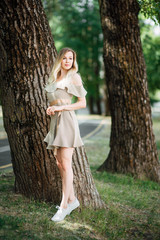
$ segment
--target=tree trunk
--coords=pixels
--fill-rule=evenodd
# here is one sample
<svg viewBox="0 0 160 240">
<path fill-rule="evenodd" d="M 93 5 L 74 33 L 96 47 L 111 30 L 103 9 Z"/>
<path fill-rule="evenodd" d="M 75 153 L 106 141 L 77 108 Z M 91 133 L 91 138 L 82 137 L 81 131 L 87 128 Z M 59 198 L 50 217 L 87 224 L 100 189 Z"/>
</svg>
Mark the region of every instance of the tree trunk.
<svg viewBox="0 0 160 240">
<path fill-rule="evenodd" d="M 99 95 L 99 91 L 98 94 L 98 99 L 96 99 L 97 113 L 97 114 L 101 115 L 102 114 L 101 105 L 101 100 Z"/>
<path fill-rule="evenodd" d="M 100 89 L 100 83 L 99 81 L 100 77 L 99 79 L 100 69 L 100 65 L 98 61 L 99 61 L 98 58 L 98 52 L 97 54 L 97 62 L 95 64 L 95 69 L 96 83 L 95 82 L 96 86 L 96 102 L 97 110 L 97 114 L 101 115 L 102 114 L 101 105 Z"/>
<path fill-rule="evenodd" d="M 100 45 L 99 42 L 99 35 L 94 39 L 93 46 L 94 51 L 93 56 L 92 63 L 95 75 L 95 80 L 96 96 L 96 100 L 97 114 L 101 115 L 102 113 L 101 105 L 100 88 L 100 69 L 99 54 L 99 50 L 98 46 Z"/>
<path fill-rule="evenodd" d="M 94 107 L 94 98 L 91 96 L 89 96 L 88 101 L 89 106 L 89 110 L 90 114 L 95 114 Z"/>
<path fill-rule="evenodd" d="M 22 1 L 2 0 L 0 4 L 2 18 L 0 34 L 1 40 L 0 44 L 1 52 L 1 60 L 0 65 L 2 70 L 0 74 L 1 86 L 1 95 L 5 129 L 7 133 L 11 150 L 12 161 L 15 178 L 15 190 L 27 196 L 48 201 L 53 201 L 55 204 L 61 201 L 61 182 L 59 172 L 52 151 L 46 149 L 46 145 L 43 141 L 49 129 L 50 117 L 46 115 L 47 103 L 45 92 L 43 88 L 46 83 L 50 71 L 57 53 L 54 44 L 46 17 L 40 0 L 27 1 L 27 0 Z M 84 147 L 75 150 L 73 158 L 74 173 L 75 175 L 74 181 L 75 191 L 83 205 L 90 205 L 96 208 L 104 206 L 95 187 L 91 174 Z"/>
<path fill-rule="evenodd" d="M 95 85 L 96 83 L 96 100 L 97 114 L 101 115 L 102 114 L 101 105 L 101 101 L 99 88 L 100 88 L 98 81 L 96 81 Z M 96 72 L 95 74 L 97 77 L 98 80 L 98 75 L 96 75 Z"/>
<path fill-rule="evenodd" d="M 106 81 L 109 93 L 112 122 L 110 144 L 110 152 L 108 157 L 100 168 L 109 171 L 125 173 L 129 173 L 141 179 L 148 179 L 160 182 L 160 166 L 158 160 L 158 155 L 156 147 L 155 140 L 152 128 L 152 123 L 150 101 L 148 91 L 146 71 L 144 59 L 142 51 L 138 21 L 139 6 L 136 0 L 130 0 L 126 1 L 122 0 L 118 1 L 112 0 L 99 0 L 102 27 L 104 36 L 104 60 L 106 76 Z"/>
</svg>

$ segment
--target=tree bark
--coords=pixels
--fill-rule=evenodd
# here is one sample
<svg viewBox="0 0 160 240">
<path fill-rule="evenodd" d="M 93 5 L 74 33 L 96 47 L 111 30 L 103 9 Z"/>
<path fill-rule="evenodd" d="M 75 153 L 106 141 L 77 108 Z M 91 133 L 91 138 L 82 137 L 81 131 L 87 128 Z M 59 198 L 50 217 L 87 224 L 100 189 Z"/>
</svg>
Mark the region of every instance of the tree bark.
<svg viewBox="0 0 160 240">
<path fill-rule="evenodd" d="M 0 6 L 2 18 L 0 31 L 1 43 L 0 41 L 1 56 L 0 61 L 1 71 L 0 75 L 1 85 L 1 95 L 4 120 L 4 126 L 7 133 L 11 150 L 12 163 L 15 176 L 15 190 L 23 194 L 28 197 L 33 197 L 40 200 L 53 201 L 55 204 L 60 202 L 61 196 L 61 184 L 60 175 L 52 151 L 46 150 L 46 145 L 43 141 L 49 129 L 50 117 L 46 115 L 47 103 L 45 92 L 43 88 L 47 80 L 54 61 L 57 54 L 48 23 L 47 19 L 40 0 L 27 1 L 27 0 L 22 1 L 2 0 Z M 73 168 L 75 176 L 74 181 L 75 191 L 83 205 L 87 206 L 89 205 L 98 208 L 104 206 L 95 187 L 84 148 L 83 147 L 75 150 L 73 158 Z"/>
<path fill-rule="evenodd" d="M 141 179 L 148 179 L 160 182 L 160 166 L 158 160 L 158 155 L 155 142 L 155 138 L 153 134 L 150 101 L 148 91 L 146 71 L 144 59 L 141 46 L 139 25 L 138 20 L 139 6 L 136 0 L 130 0 L 126 1 L 122 0 L 118 1 L 112 0 L 99 0 L 102 29 L 104 36 L 104 60 L 106 76 L 106 81 L 108 88 L 110 103 L 112 121 L 110 143 L 110 151 L 106 160 L 100 168 L 100 170 L 104 169 L 108 171 L 124 173 L 129 173 Z"/>
<path fill-rule="evenodd" d="M 105 100 L 105 115 L 107 116 L 111 116 L 110 112 L 110 108 L 109 97 L 107 86 L 106 84 L 105 86 L 105 90 L 104 88 L 105 93 L 105 97 L 104 102 Z"/>
</svg>

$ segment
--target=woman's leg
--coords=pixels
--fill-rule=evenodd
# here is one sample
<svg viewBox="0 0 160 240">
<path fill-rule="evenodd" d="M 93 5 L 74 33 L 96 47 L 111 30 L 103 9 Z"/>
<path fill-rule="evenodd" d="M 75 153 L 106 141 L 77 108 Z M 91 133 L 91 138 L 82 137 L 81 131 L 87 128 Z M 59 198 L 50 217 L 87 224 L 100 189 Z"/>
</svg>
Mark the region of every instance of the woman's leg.
<svg viewBox="0 0 160 240">
<path fill-rule="evenodd" d="M 68 148 L 60 147 L 62 148 L 58 149 L 56 159 L 58 168 L 59 168 L 62 179 L 62 200 L 60 205 L 62 208 L 66 208 L 67 207 L 67 203 L 71 203 L 75 198 L 74 193 L 73 182 L 73 178 L 72 161 L 72 156 L 74 148 Z"/>
<path fill-rule="evenodd" d="M 60 149 L 57 150 L 57 155 L 55 156 L 57 164 L 57 165 L 59 169 L 62 181 L 62 194 L 64 192 L 63 189 L 64 184 L 63 181 L 63 172 L 61 163 L 61 159 L 60 154 L 61 156 Z M 72 203 L 75 199 L 74 191 L 73 184 L 71 185 L 71 189 L 68 200 L 68 203 Z"/>
<path fill-rule="evenodd" d="M 56 163 L 59 169 L 62 181 L 63 181 L 63 174 L 61 162 L 60 155 L 60 149 L 61 148 L 57 149 L 57 155 L 55 155 L 56 161 Z"/>
<path fill-rule="evenodd" d="M 60 149 L 61 148 L 57 149 L 57 155 L 55 155 L 56 161 L 56 163 L 59 169 L 61 177 L 62 183 L 62 197 L 63 195 L 63 191 L 64 193 L 63 187 L 64 189 L 64 184 L 63 171 L 61 161 L 61 153 Z"/>
<path fill-rule="evenodd" d="M 68 203 L 72 203 L 76 198 L 74 192 L 73 184 L 72 183 L 71 189 L 68 200 Z"/>
</svg>

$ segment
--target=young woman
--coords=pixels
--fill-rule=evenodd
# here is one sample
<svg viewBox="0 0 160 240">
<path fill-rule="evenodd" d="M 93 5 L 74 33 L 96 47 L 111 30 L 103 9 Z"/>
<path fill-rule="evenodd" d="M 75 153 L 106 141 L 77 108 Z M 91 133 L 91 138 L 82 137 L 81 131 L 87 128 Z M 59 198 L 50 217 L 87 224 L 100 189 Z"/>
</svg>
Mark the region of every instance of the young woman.
<svg viewBox="0 0 160 240">
<path fill-rule="evenodd" d="M 79 130 L 78 122 L 74 110 L 86 107 L 86 101 L 85 96 L 87 92 L 84 88 L 82 82 L 80 75 L 77 73 L 78 69 L 76 58 L 76 54 L 74 50 L 70 48 L 63 48 L 59 53 L 56 59 L 52 70 L 50 75 L 48 84 L 44 87 L 47 93 L 47 97 L 50 105 L 47 109 L 46 113 L 51 116 L 50 130 L 44 140 L 48 144 L 47 149 L 51 149 L 54 150 L 54 156 L 55 156 L 57 165 L 59 169 L 62 180 L 62 199 L 58 210 L 51 220 L 54 221 L 61 221 L 75 209 L 79 206 L 79 202 L 74 193 L 73 182 L 72 159 L 73 151 L 75 147 L 78 147 L 83 145 Z M 77 103 L 71 103 L 72 97 L 77 96 Z"/>
</svg>

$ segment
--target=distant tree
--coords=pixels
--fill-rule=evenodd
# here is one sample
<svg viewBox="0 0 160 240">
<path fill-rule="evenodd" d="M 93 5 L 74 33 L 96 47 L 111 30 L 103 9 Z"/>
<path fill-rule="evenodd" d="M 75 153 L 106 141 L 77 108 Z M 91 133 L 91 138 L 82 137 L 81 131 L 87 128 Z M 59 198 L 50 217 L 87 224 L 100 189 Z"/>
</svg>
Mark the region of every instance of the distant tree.
<svg viewBox="0 0 160 240">
<path fill-rule="evenodd" d="M 4 126 L 7 133 L 10 146 L 13 168 L 15 176 L 15 190 L 27 196 L 54 202 L 55 203 L 60 202 L 61 196 L 61 185 L 59 172 L 53 155 L 51 151 L 46 150 L 46 146 L 43 140 L 47 133 L 49 124 L 49 118 L 46 114 L 47 102 L 45 93 L 43 87 L 47 80 L 54 61 L 57 54 L 51 34 L 47 19 L 40 0 L 29 1 L 25 0 L 21 1 L 3 0 L 0 3 L 1 20 L 0 25 L 0 39 L 1 57 L 0 64 L 1 70 L 0 74 L 2 107 L 4 119 Z M 82 204 L 86 206 L 90 205 L 95 208 L 103 207 L 103 203 L 100 198 L 93 181 L 84 147 L 76 148 L 73 158 L 73 169 L 75 176 L 74 181 L 75 191 Z"/>
<path fill-rule="evenodd" d="M 152 40 L 146 37 L 144 44 L 144 54 L 147 70 L 147 74 L 148 78 L 149 88 L 150 92 L 154 93 L 157 89 L 160 89 L 160 37 L 156 37 L 152 39 Z M 147 47 L 145 48 L 146 45 L 148 45 L 148 49 Z"/>
<path fill-rule="evenodd" d="M 106 77 L 106 81 L 108 88 L 112 121 L 110 143 L 110 151 L 106 160 L 99 169 L 115 172 L 125 173 L 129 173 L 141 179 L 150 179 L 159 182 L 160 180 L 160 166 L 152 126 L 151 110 L 149 97 L 146 71 L 144 59 L 141 46 L 139 25 L 138 22 L 138 15 L 140 8 L 138 2 L 135 0 L 130 0 L 126 1 L 122 0 L 99 0 L 101 21 L 104 37 L 104 60 Z"/>
<path fill-rule="evenodd" d="M 160 89 L 160 46 L 160 36 L 155 36 L 154 31 L 153 33 L 153 28 L 151 25 L 147 24 L 142 20 L 140 20 L 141 30 L 141 35 L 143 50 L 144 57 L 145 59 L 147 74 L 149 91 L 151 94 L 152 95 L 154 94 L 156 90 Z"/>
</svg>

